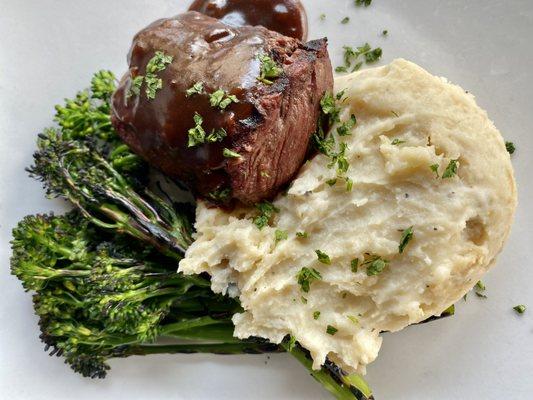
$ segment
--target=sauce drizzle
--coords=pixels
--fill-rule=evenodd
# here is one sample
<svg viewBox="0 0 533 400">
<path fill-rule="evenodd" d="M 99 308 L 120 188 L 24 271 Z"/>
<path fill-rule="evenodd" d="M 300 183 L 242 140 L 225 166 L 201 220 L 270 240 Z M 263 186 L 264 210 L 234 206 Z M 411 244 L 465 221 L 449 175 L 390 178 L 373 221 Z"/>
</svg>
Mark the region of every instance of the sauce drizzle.
<svg viewBox="0 0 533 400">
<path fill-rule="evenodd" d="M 308 26 L 307 16 L 303 6 L 299 0 L 195 0 L 188 10 L 193 11 L 197 11 L 209 16 L 222 20 L 226 24 L 234 26 L 252 25 L 253 26 L 261 25 L 269 29 L 290 37 L 296 38 L 303 41 L 307 40 Z"/>
</svg>

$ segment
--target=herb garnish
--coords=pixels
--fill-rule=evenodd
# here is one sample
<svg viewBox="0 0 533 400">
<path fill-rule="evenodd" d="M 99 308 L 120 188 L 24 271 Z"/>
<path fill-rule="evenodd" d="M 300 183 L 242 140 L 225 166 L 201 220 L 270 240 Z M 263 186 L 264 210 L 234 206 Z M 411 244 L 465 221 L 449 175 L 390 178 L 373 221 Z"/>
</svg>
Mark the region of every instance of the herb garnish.
<svg viewBox="0 0 533 400">
<path fill-rule="evenodd" d="M 128 97 L 133 96 L 131 95 L 139 96 L 141 91 L 141 88 L 144 81 L 144 76 L 140 75 L 133 78 L 129 93 L 128 92 Z"/>
<path fill-rule="evenodd" d="M 308 233 L 304 231 L 305 232 L 297 232 L 296 235 L 298 238 L 308 238 Z"/>
<path fill-rule="evenodd" d="M 458 164 L 458 160 L 451 160 L 446 168 L 446 169 L 442 176 L 442 179 L 448 179 L 454 177 L 456 174 L 457 176 Z"/>
<path fill-rule="evenodd" d="M 372 0 L 354 0 L 355 5 L 358 6 L 363 6 L 367 7 L 371 5 Z"/>
<path fill-rule="evenodd" d="M 303 267 L 299 272 L 296 277 L 299 285 L 301 286 L 301 290 L 307 293 L 310 291 L 310 286 L 312 282 L 323 279 L 320 273 L 313 268 Z"/>
<path fill-rule="evenodd" d="M 333 326 L 329 325 L 328 325 L 326 329 L 326 333 L 333 336 L 334 335 L 338 332 L 338 329 Z"/>
<path fill-rule="evenodd" d="M 277 229 L 275 232 L 275 237 L 276 243 L 277 243 L 283 240 L 287 240 L 288 239 L 288 235 L 287 231 L 282 231 L 284 230 Z"/>
<path fill-rule="evenodd" d="M 211 143 L 221 142 L 227 135 L 227 132 L 222 128 L 218 128 L 220 129 L 212 130 L 212 131 L 206 138 L 206 142 Z"/>
<path fill-rule="evenodd" d="M 146 86 L 146 94 L 149 99 L 155 99 L 156 92 L 162 88 L 163 84 L 162 79 L 157 76 L 157 73 L 165 70 L 168 65 L 172 63 L 174 57 L 167 55 L 161 51 L 156 51 L 155 56 L 147 63 L 145 80 Z"/>
<path fill-rule="evenodd" d="M 399 253 L 402 254 L 408 244 L 412 239 L 414 235 L 413 230 L 413 226 L 412 226 L 407 229 L 403 231 L 399 246 Z"/>
<path fill-rule="evenodd" d="M 487 298 L 487 296 L 483 293 L 486 289 L 486 287 L 482 281 L 478 281 L 475 286 L 475 293 L 478 297 L 483 298 Z"/>
<path fill-rule="evenodd" d="M 515 153 L 516 149 L 516 148 L 513 142 L 505 142 L 506 150 L 507 150 L 509 154 L 513 155 Z"/>
<path fill-rule="evenodd" d="M 202 126 L 203 122 L 203 119 L 201 115 L 196 112 L 194 116 L 195 127 L 189 129 L 188 134 L 188 147 L 195 147 L 205 143 L 211 143 L 220 142 L 227 136 L 227 132 L 222 128 L 212 130 L 211 133 L 207 134 Z M 230 158 L 241 157 L 237 153 L 233 152 L 228 149 L 224 149 L 224 156 Z"/>
<path fill-rule="evenodd" d="M 406 141 L 405 140 L 401 140 L 397 138 L 395 138 L 391 143 L 391 145 L 399 146 L 398 145 L 406 143 Z"/>
<path fill-rule="evenodd" d="M 362 266 L 366 266 L 366 270 L 367 276 L 374 276 L 380 274 L 386 267 L 389 263 L 389 261 L 384 259 L 380 256 L 376 255 L 368 255 L 368 258 L 363 262 Z"/>
<path fill-rule="evenodd" d="M 383 53 L 382 49 L 378 48 L 372 49 L 368 43 L 363 44 L 365 45 L 354 48 L 350 46 L 344 46 L 344 66 L 338 67 L 337 72 L 346 72 L 350 69 L 355 62 L 355 65 L 351 72 L 354 72 L 360 69 L 362 65 L 362 61 L 358 61 L 360 57 L 363 57 L 365 62 L 369 64 L 377 62 L 381 57 Z"/>
<path fill-rule="evenodd" d="M 351 192 L 353 189 L 353 185 L 354 183 L 352 179 L 350 178 L 346 178 L 346 190 L 347 192 Z"/>
<path fill-rule="evenodd" d="M 238 153 L 227 148 L 224 148 L 223 151 L 223 156 L 226 158 L 241 158 L 242 156 Z"/>
<path fill-rule="evenodd" d="M 316 256 L 317 254 L 318 261 L 322 263 L 327 265 L 331 265 L 331 260 L 328 254 L 325 253 L 320 250 L 315 250 Z"/>
<path fill-rule="evenodd" d="M 279 212 L 279 209 L 271 203 L 267 201 L 261 202 L 263 203 L 256 204 L 256 208 L 260 211 L 260 215 L 254 219 L 254 223 L 260 230 L 267 226 L 272 218 L 273 214 Z"/>
<path fill-rule="evenodd" d="M 435 173 L 436 177 L 437 180 L 440 176 L 439 175 L 439 166 L 440 168 L 439 164 L 434 164 L 430 166 L 431 171 L 433 171 Z"/>
<path fill-rule="evenodd" d="M 512 308 L 519 314 L 524 314 L 526 310 L 526 306 L 524 305 L 518 305 Z"/>
<path fill-rule="evenodd" d="M 326 19 L 326 15 L 327 14 L 324 13 L 320 14 L 319 18 L 322 22 L 323 21 Z"/>
<path fill-rule="evenodd" d="M 348 24 L 350 20 L 350 17 L 346 17 L 341 20 L 341 24 Z"/>
<path fill-rule="evenodd" d="M 204 83 L 202 82 L 196 82 L 191 88 L 187 89 L 186 93 L 186 97 L 190 97 L 196 94 L 202 94 L 204 91 Z"/>
<path fill-rule="evenodd" d="M 265 54 L 262 54 L 258 56 L 261 63 L 260 71 L 260 75 L 257 79 L 263 83 L 268 85 L 272 85 L 273 83 L 272 79 L 278 78 L 283 72 L 283 68 L 280 67 L 272 58 Z"/>
<path fill-rule="evenodd" d="M 383 30 L 382 33 L 383 36 L 387 36 L 388 34 L 388 30 Z"/>
<path fill-rule="evenodd" d="M 196 112 L 194 116 L 195 127 L 188 130 L 188 147 L 194 147 L 199 145 L 205 143 L 206 137 L 206 133 L 202 126 L 203 122 L 203 119 L 201 115 Z"/>
<path fill-rule="evenodd" d="M 351 260 L 351 270 L 353 273 L 357 273 L 358 272 L 359 262 L 360 262 L 358 258 Z"/>
<path fill-rule="evenodd" d="M 336 105 L 335 97 L 330 93 L 326 93 L 322 98 L 320 102 L 322 113 L 328 116 L 329 121 L 330 125 L 340 121 L 339 120 L 340 108 Z M 344 94 L 344 91 L 337 93 L 337 100 L 340 100 Z"/>
<path fill-rule="evenodd" d="M 210 95 L 210 103 L 212 107 L 217 107 L 221 109 L 221 110 L 225 110 L 231 103 L 238 103 L 239 101 L 235 95 L 230 95 L 221 88 Z"/>
<path fill-rule="evenodd" d="M 352 130 L 355 126 L 357 122 L 356 116 L 352 114 L 349 120 L 343 123 L 337 128 L 337 132 L 339 136 L 346 136 L 351 134 L 351 128 Z"/>
<path fill-rule="evenodd" d="M 346 316 L 352 323 L 356 324 L 360 323 L 359 322 L 358 318 L 352 315 L 348 315 Z"/>
<path fill-rule="evenodd" d="M 172 63 L 173 57 L 161 51 L 156 51 L 154 56 L 149 61 L 146 67 L 146 76 L 138 75 L 132 81 L 132 85 L 128 94 L 128 97 L 132 95 L 140 95 L 142 84 L 145 83 L 146 87 L 145 91 L 148 99 L 155 99 L 156 92 L 162 88 L 164 82 L 156 74 L 159 72 L 164 71 L 168 65 Z"/>
<path fill-rule="evenodd" d="M 321 314 L 321 312 L 319 311 L 315 311 L 313 314 L 313 316 L 314 320 L 318 320 Z"/>
</svg>

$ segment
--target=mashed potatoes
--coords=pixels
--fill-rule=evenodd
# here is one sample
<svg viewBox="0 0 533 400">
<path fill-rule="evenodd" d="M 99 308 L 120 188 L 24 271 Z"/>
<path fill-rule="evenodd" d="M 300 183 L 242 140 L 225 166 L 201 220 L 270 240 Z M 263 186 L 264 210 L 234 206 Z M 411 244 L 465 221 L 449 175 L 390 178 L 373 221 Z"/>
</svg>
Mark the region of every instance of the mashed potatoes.
<svg viewBox="0 0 533 400">
<path fill-rule="evenodd" d="M 179 267 L 186 274 L 211 273 L 213 291 L 239 296 L 245 312 L 234 316 L 235 335 L 241 338 L 260 336 L 277 343 L 290 333 L 310 352 L 318 369 L 327 356 L 348 370 L 364 373 L 366 365 L 375 359 L 381 344 L 380 331 L 395 331 L 441 313 L 470 290 L 493 263 L 508 234 L 516 204 L 516 192 L 512 167 L 502 137 L 471 95 L 405 60 L 397 60 L 388 66 L 362 71 L 336 80 L 336 91 L 346 90 L 340 119 L 347 121 L 353 113 L 358 121 L 348 137 L 335 135 L 337 141 L 348 144 L 345 154 L 350 166 L 345 176 L 354 183 L 350 191 L 345 178 L 332 182 L 338 171 L 329 167 L 330 159 L 322 154 L 306 164 L 286 195 L 281 195 L 273 202 L 280 212 L 274 214 L 271 225 L 260 230 L 253 222 L 258 210 L 241 208 L 229 213 L 199 204 L 197 211 L 197 238 Z M 310 279 L 308 293 L 297 277 L 304 267 L 312 271 L 317 279 Z M 413 236 L 401 254 L 398 246 L 411 226 Z"/>
</svg>

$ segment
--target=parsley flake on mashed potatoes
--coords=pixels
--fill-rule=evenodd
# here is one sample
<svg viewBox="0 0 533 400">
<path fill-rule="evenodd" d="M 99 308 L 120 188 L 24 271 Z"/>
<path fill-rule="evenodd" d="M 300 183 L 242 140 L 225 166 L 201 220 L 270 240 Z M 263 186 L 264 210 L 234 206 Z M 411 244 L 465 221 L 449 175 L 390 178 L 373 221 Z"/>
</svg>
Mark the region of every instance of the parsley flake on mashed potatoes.
<svg viewBox="0 0 533 400">
<path fill-rule="evenodd" d="M 268 226 L 260 230 L 253 222 L 258 213 L 256 208 L 238 208 L 230 213 L 198 203 L 197 211 L 197 239 L 179 265 L 185 274 L 210 273 L 213 291 L 238 296 L 245 311 L 234 316 L 235 334 L 239 339 L 258 335 L 278 344 L 289 333 L 310 352 L 317 370 L 327 357 L 350 372 L 365 373 L 365 366 L 376 358 L 381 344 L 380 331 L 395 331 L 441 313 L 468 292 L 493 264 L 508 235 L 517 201 L 512 166 L 503 139 L 486 114 L 465 91 L 405 60 L 396 60 L 391 65 L 362 71 L 336 79 L 336 91 L 346 90 L 341 106 L 341 121 L 347 121 L 353 113 L 358 120 L 350 135 L 340 137 L 334 132 L 335 141 L 347 143 L 346 157 L 350 165 L 345 177 L 332 184 L 338 172 L 329 166 L 331 159 L 321 154 L 305 164 L 287 194 L 278 196 L 273 204 L 279 209 Z M 297 281 L 304 267 L 312 276 L 306 284 Z M 329 257 L 330 263 L 321 262 L 316 254 Z M 405 244 L 405 237 L 412 226 L 412 238 Z M 353 180 L 351 192 L 345 178 Z M 403 254 L 398 250 L 403 237 Z M 371 264 L 377 256 L 381 261 Z"/>
</svg>

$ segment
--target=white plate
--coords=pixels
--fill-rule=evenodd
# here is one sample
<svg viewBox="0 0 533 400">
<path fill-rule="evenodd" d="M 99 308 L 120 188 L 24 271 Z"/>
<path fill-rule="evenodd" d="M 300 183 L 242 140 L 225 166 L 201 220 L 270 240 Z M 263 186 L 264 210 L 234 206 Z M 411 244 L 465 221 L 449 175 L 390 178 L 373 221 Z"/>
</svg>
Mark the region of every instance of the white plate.
<svg viewBox="0 0 533 400">
<path fill-rule="evenodd" d="M 519 184 L 521 201 L 512 235 L 495 269 L 486 278 L 488 300 L 471 296 L 465 304 L 461 301 L 455 317 L 385 336 L 384 344 L 377 362 L 370 366 L 368 377 L 378 400 L 453 399 L 533 399 L 533 267 L 532 203 L 533 101 L 533 3 L 529 0 L 421 0 L 395 1 L 375 0 L 370 8 L 355 8 L 352 0 L 309 0 L 305 3 L 309 14 L 311 37 L 328 36 L 335 63 L 340 63 L 342 45 L 360 45 L 366 41 L 384 49 L 383 63 L 401 56 L 420 64 L 434 74 L 443 75 L 476 95 L 480 105 L 487 110 L 507 139 L 516 142 L 518 150 L 513 159 Z M 10 230 L 25 214 L 62 209 L 62 203 L 45 200 L 39 184 L 27 178 L 24 168 L 30 164 L 36 133 L 51 122 L 54 105 L 87 85 L 92 73 L 101 68 L 108 68 L 120 74 L 126 68 L 125 57 L 133 34 L 156 18 L 177 14 L 186 8 L 188 0 L 0 0 L 0 258 L 2 267 L 0 273 L 0 399 L 28 399 L 49 400 L 172 399 L 330 399 L 329 395 L 305 373 L 296 361 L 285 355 L 225 357 L 205 356 L 166 356 L 113 361 L 111 375 L 104 381 L 91 381 L 74 374 L 58 359 L 47 357 L 40 342 L 30 297 L 10 275 L 8 266 Z M 531 307 L 523 316 L 516 315 L 511 308 L 520 302 Z M 351 23 L 342 26 L 339 20 L 350 15 Z M 385 28 L 390 32 L 386 39 L 380 35 Z M 327 13 L 326 22 L 320 21 L 319 14 Z"/>
</svg>

